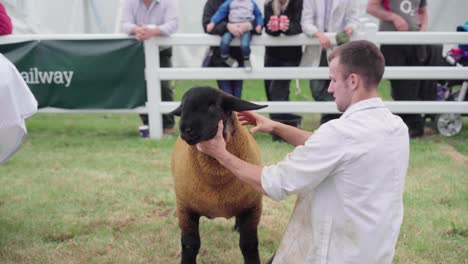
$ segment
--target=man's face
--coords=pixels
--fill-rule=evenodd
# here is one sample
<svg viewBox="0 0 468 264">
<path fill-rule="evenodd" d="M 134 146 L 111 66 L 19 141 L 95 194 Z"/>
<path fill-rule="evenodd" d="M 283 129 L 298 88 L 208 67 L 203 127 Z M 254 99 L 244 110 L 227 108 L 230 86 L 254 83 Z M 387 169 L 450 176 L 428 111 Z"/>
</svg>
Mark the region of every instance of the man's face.
<svg viewBox="0 0 468 264">
<path fill-rule="evenodd" d="M 337 108 L 340 112 L 343 112 L 350 106 L 353 92 L 350 82 L 349 77 L 343 78 L 341 70 L 341 66 L 339 62 L 339 57 L 332 59 L 329 66 L 330 83 L 327 91 L 334 97 Z"/>
</svg>

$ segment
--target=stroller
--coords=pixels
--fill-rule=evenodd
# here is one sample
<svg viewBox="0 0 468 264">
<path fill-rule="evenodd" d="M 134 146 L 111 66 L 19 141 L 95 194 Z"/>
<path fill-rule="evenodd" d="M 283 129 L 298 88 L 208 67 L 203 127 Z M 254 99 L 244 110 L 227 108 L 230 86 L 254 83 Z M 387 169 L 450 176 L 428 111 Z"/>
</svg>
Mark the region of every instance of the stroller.
<svg viewBox="0 0 468 264">
<path fill-rule="evenodd" d="M 468 80 L 451 80 L 449 81 L 439 81 L 437 84 L 437 101 L 467 101 Z M 442 135 L 447 136 L 451 136 L 455 135 L 461 131 L 463 124 L 463 119 L 461 114 L 451 113 L 437 114 L 434 119 L 434 125 L 437 131 Z M 464 67 L 468 66 L 468 45 L 460 45 L 459 48 L 454 48 L 449 51 L 445 57 L 446 64 L 450 66 Z M 461 85 L 460 89 L 455 92 L 453 88 L 459 85 Z M 468 27 L 468 23 L 464 25 Z"/>
</svg>

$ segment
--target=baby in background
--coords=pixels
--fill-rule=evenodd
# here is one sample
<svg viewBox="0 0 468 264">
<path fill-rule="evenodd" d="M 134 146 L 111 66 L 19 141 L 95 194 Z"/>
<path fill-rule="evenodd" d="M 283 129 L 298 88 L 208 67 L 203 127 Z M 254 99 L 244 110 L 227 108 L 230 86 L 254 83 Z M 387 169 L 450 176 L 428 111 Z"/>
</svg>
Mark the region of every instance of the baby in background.
<svg viewBox="0 0 468 264">
<path fill-rule="evenodd" d="M 229 55 L 230 53 L 230 45 L 234 37 L 240 37 L 240 47 L 244 62 L 245 71 L 251 72 L 252 68 L 250 60 L 250 44 L 252 37 L 252 21 L 255 21 L 256 25 L 255 32 L 260 33 L 263 26 L 263 18 L 260 10 L 254 0 L 226 0 L 218 9 L 211 19 L 209 24 L 207 26 L 207 32 L 211 32 L 214 28 L 216 24 L 222 21 L 227 15 L 229 23 L 235 24 L 238 26 L 234 34 L 228 31 L 221 36 L 220 51 L 221 57 L 228 66 L 233 67 L 238 67 L 239 65 L 237 61 Z"/>
</svg>

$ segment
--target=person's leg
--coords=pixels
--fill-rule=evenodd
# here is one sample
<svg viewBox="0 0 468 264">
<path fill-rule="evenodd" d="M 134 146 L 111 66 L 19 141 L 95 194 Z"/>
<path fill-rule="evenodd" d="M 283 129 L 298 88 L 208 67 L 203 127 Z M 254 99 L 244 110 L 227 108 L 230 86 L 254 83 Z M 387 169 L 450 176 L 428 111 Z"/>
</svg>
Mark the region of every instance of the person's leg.
<svg viewBox="0 0 468 264">
<path fill-rule="evenodd" d="M 173 101 L 173 91 L 170 84 L 170 81 L 161 81 L 161 93 L 162 101 Z M 171 57 L 172 53 L 172 49 L 168 49 L 161 52 L 160 53 L 160 66 L 163 67 L 172 67 Z M 174 116 L 169 114 L 163 114 L 163 128 L 166 129 L 171 129 L 173 128 L 175 123 L 174 120 Z"/>
<path fill-rule="evenodd" d="M 243 81 L 241 80 L 232 80 L 231 83 L 232 91 L 234 96 L 238 98 L 241 98 L 242 96 L 242 87 Z"/>
<path fill-rule="evenodd" d="M 386 66 L 416 66 L 420 63 L 414 47 L 407 45 L 382 45 L 381 50 L 385 58 Z M 390 80 L 391 88 L 391 96 L 396 101 L 411 101 L 420 100 L 419 97 L 420 80 Z M 411 137 L 423 136 L 423 120 L 421 114 L 407 114 L 403 113 L 399 115 L 408 127 L 409 131 Z"/>
<path fill-rule="evenodd" d="M 218 88 L 227 93 L 233 95 L 233 90 L 231 85 L 231 81 L 229 80 L 217 80 Z"/>
<path fill-rule="evenodd" d="M 250 45 L 252 37 L 252 33 L 250 31 L 246 31 L 248 32 L 243 33 L 240 40 L 240 46 L 242 54 L 244 61 L 250 59 L 250 54 L 251 52 Z"/>
<path fill-rule="evenodd" d="M 310 86 L 311 94 L 315 101 L 334 101 L 333 95 L 327 92 L 330 81 L 328 80 L 310 80 Z M 321 116 L 320 124 L 323 124 L 331 120 L 339 118 L 342 114 L 338 114 L 322 113 Z M 322 50 L 319 67 L 328 67 L 327 52 Z"/>
<path fill-rule="evenodd" d="M 269 91 L 270 83 L 271 85 L 271 80 L 264 80 L 264 87 L 267 100 L 269 101 L 271 98 Z M 264 59 L 264 67 L 273 67 L 273 58 L 265 54 Z"/>
<path fill-rule="evenodd" d="M 229 57 L 230 51 L 230 45 L 233 39 L 233 35 L 229 32 L 227 32 L 222 35 L 220 45 L 220 54 L 222 59 L 226 59 Z"/>
</svg>

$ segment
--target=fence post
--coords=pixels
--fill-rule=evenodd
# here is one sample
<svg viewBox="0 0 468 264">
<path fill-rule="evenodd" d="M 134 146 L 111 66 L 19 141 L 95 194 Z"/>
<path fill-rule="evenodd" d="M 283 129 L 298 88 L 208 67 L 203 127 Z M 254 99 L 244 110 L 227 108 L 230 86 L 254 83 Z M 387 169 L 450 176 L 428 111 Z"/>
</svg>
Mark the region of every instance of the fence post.
<svg viewBox="0 0 468 264">
<path fill-rule="evenodd" d="M 155 139 L 161 139 L 163 134 L 162 121 L 162 116 L 160 111 L 161 97 L 161 81 L 159 75 L 160 62 L 159 47 L 156 43 L 156 38 L 152 38 L 144 41 L 145 65 L 145 75 L 147 90 L 147 100 L 146 107 L 148 114 L 150 138 Z"/>
<path fill-rule="evenodd" d="M 364 28 L 363 35 L 364 33 L 363 39 L 365 39 L 374 43 L 376 42 L 376 38 L 378 30 L 378 28 L 376 24 L 371 22 L 364 22 Z"/>
</svg>

